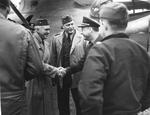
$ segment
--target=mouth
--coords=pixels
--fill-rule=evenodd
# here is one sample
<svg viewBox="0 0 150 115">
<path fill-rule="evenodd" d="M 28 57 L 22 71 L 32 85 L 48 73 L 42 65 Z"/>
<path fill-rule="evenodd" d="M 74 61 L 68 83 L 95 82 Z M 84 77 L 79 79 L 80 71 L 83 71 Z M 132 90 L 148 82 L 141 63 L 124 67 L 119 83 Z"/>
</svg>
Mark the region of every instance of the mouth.
<svg viewBox="0 0 150 115">
<path fill-rule="evenodd" d="M 75 30 L 73 29 L 69 29 L 68 32 L 71 33 Z"/>
<path fill-rule="evenodd" d="M 47 36 L 50 34 L 47 33 L 43 35 Z"/>
<path fill-rule="evenodd" d="M 47 38 L 49 35 L 50 34 L 47 34 L 43 35 Z"/>
</svg>

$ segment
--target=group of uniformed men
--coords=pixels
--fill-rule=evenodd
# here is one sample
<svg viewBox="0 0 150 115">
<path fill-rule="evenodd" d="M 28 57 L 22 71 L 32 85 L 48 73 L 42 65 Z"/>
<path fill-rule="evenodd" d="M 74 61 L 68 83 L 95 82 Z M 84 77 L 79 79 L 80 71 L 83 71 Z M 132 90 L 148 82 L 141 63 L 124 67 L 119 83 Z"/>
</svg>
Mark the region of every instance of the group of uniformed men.
<svg viewBox="0 0 150 115">
<path fill-rule="evenodd" d="M 127 7 L 120 3 L 114 3 L 106 0 L 101 7 L 99 14 L 99 23 L 94 20 L 87 17 L 83 17 L 82 23 L 78 26 L 82 32 L 75 28 L 74 20 L 69 16 L 62 17 L 62 32 L 54 36 L 54 37 L 49 44 L 46 40 L 50 32 L 50 26 L 47 19 L 38 19 L 35 24 L 35 31 L 32 33 L 22 26 L 6 19 L 10 9 L 10 0 L 1 0 L 0 3 L 0 80 L 1 102 L 1 107 L 2 115 L 53 115 L 58 113 L 53 112 L 49 93 L 52 85 L 56 83 L 57 85 L 57 104 L 59 111 L 59 115 L 70 115 L 70 91 L 74 101 L 77 115 L 132 115 L 143 114 L 142 112 L 150 107 L 150 58 L 146 50 L 139 44 L 131 39 L 125 32 L 129 19 Z"/>
</svg>

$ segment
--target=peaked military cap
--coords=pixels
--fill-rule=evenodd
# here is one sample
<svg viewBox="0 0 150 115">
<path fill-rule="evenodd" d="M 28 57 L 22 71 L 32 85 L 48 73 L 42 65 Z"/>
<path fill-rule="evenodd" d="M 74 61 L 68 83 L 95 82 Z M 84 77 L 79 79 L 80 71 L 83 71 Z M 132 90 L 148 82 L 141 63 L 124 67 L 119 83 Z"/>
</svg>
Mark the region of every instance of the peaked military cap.
<svg viewBox="0 0 150 115">
<path fill-rule="evenodd" d="M 35 26 L 44 26 L 49 25 L 48 20 L 46 19 L 37 19 L 35 23 Z"/>
<path fill-rule="evenodd" d="M 8 8 L 10 4 L 10 0 L 0 0 L 0 4 L 4 6 L 8 6 Z"/>
<path fill-rule="evenodd" d="M 72 21 L 72 17 L 70 16 L 66 16 L 62 18 L 62 23 L 63 25 Z"/>
<path fill-rule="evenodd" d="M 100 27 L 100 24 L 94 20 L 87 17 L 83 17 L 83 19 L 81 25 L 77 26 L 80 27 L 96 27 L 96 28 Z"/>
<path fill-rule="evenodd" d="M 105 5 L 102 7 L 101 8 L 100 13 L 99 11 L 100 15 L 100 18 L 103 18 L 109 20 L 128 20 L 128 10 L 126 6 L 124 4 L 120 3 L 110 2 L 112 3 L 109 3 Z"/>
</svg>

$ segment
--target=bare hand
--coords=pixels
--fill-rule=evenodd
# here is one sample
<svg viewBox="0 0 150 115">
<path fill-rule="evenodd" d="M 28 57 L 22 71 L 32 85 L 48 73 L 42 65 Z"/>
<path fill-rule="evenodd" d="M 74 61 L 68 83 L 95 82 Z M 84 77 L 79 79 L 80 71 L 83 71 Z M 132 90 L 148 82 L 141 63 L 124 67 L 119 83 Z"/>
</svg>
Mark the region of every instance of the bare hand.
<svg viewBox="0 0 150 115">
<path fill-rule="evenodd" d="M 64 77 L 66 74 L 66 68 L 60 67 L 58 67 L 57 75 L 61 77 Z"/>
</svg>

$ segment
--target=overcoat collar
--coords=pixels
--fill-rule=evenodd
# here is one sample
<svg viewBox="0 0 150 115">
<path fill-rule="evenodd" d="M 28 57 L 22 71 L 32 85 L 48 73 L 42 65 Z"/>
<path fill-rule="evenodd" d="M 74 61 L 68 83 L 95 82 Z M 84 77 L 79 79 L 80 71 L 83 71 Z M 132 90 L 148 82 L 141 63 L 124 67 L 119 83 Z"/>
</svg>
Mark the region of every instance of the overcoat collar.
<svg viewBox="0 0 150 115">
<path fill-rule="evenodd" d="M 35 37 L 39 43 L 40 45 L 42 42 L 42 40 L 40 36 L 36 31 L 35 34 L 34 32 Z"/>
<path fill-rule="evenodd" d="M 73 39 L 71 48 L 70 53 L 71 54 L 75 48 L 76 44 L 77 44 L 81 41 L 82 37 L 78 32 L 79 31 L 75 31 L 75 32 L 72 39 Z M 64 36 L 65 33 L 63 31 L 62 36 L 59 40 L 58 38 L 58 40 L 61 47 L 62 47 L 62 43 Z"/>
<path fill-rule="evenodd" d="M 129 38 L 129 36 L 127 34 L 123 33 L 116 33 L 118 34 L 113 34 L 106 37 L 101 40 L 102 41 L 103 41 L 113 38 Z"/>
<path fill-rule="evenodd" d="M 45 41 L 42 41 L 41 37 L 40 36 L 36 31 L 34 34 L 34 36 L 36 40 L 35 41 L 37 45 L 37 47 L 43 51 L 44 53 L 45 49 Z"/>
</svg>

